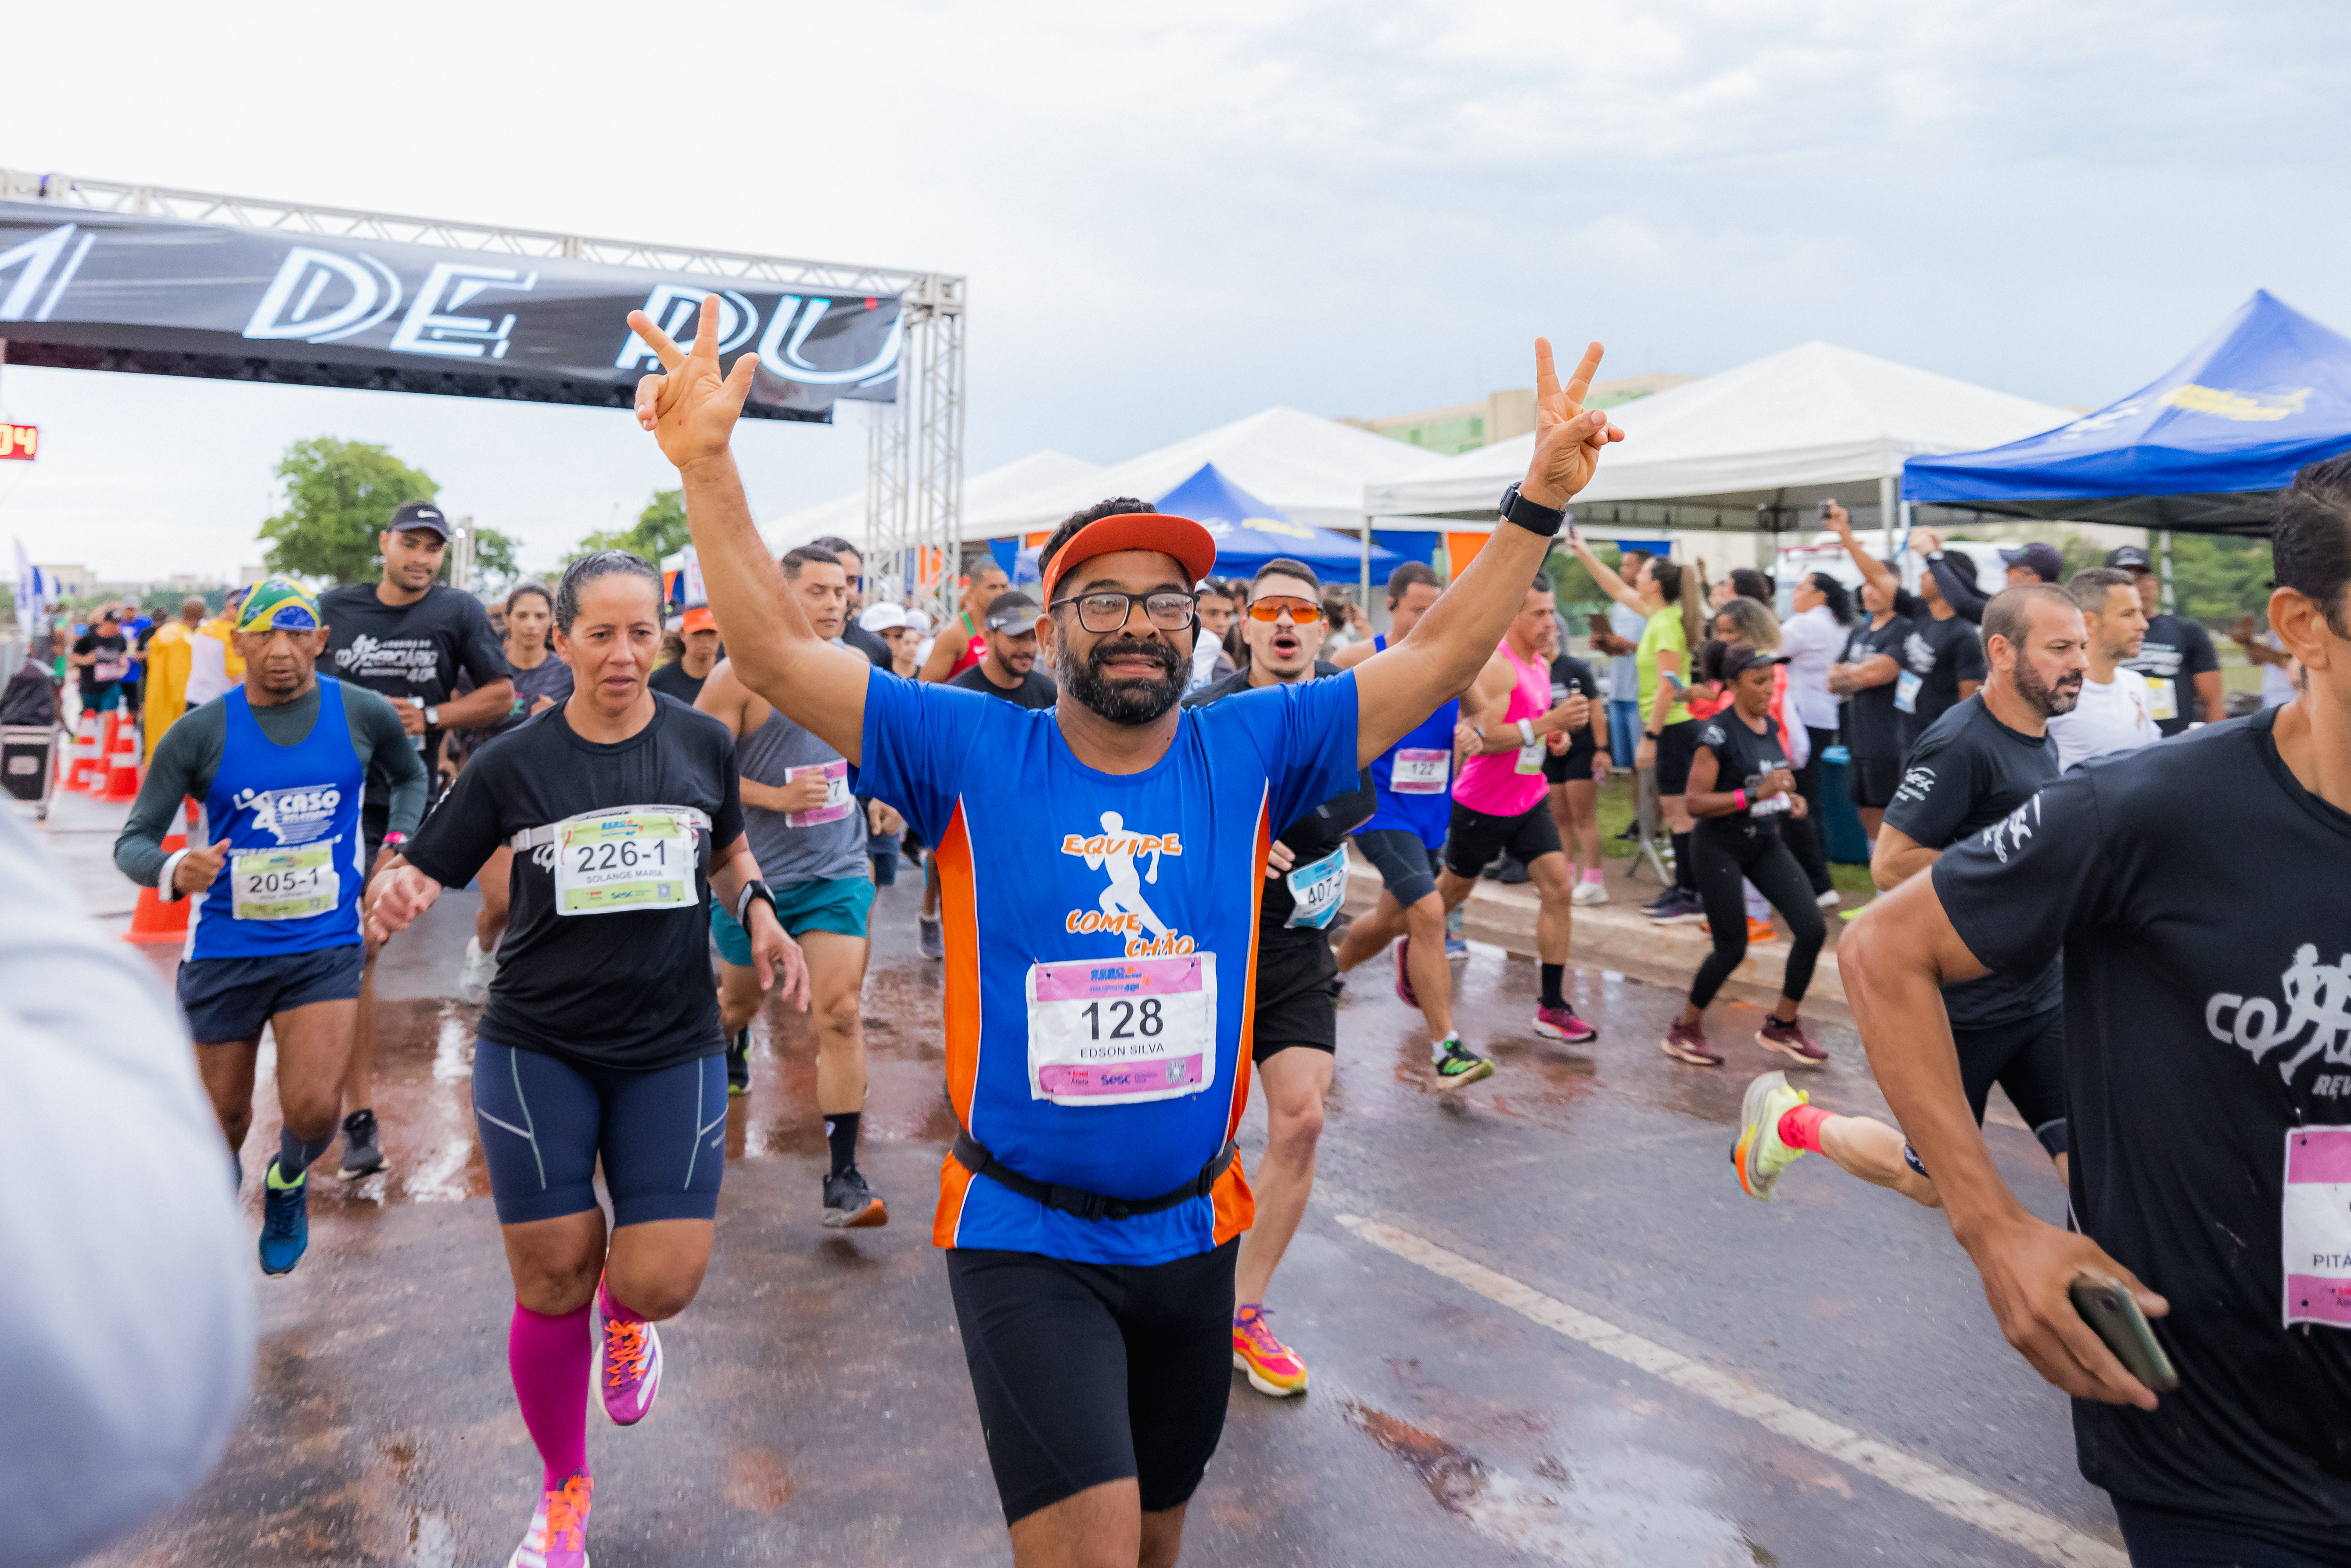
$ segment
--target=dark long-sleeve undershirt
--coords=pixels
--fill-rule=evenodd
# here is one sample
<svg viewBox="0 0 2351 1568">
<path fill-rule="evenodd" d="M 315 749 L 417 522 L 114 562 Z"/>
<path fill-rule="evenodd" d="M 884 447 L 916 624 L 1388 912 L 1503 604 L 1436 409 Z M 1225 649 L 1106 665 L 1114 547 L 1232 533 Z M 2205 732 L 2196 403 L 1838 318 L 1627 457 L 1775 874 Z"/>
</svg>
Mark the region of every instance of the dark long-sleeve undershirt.
<svg viewBox="0 0 2351 1568">
<path fill-rule="evenodd" d="M 1928 558 L 1926 563 L 1944 598 L 1958 616 L 1980 626 L 1983 612 L 1990 597 L 1972 588 L 1952 569 L 1946 559 L 1939 555 Z"/>
<path fill-rule="evenodd" d="M 225 754 L 227 697 L 213 699 L 172 724 L 158 745 L 141 789 L 114 848 L 115 862 L 124 874 L 141 885 L 157 886 L 166 858 L 162 847 L 185 797 L 206 800 Z M 392 779 L 388 831 L 412 833 L 422 820 L 429 781 L 422 760 L 389 702 L 370 690 L 343 683 L 340 687 L 353 748 L 364 770 L 372 763 Z M 250 709 L 265 737 L 275 745 L 295 747 L 307 739 L 321 711 L 320 689 L 316 685 L 291 703 Z"/>
</svg>

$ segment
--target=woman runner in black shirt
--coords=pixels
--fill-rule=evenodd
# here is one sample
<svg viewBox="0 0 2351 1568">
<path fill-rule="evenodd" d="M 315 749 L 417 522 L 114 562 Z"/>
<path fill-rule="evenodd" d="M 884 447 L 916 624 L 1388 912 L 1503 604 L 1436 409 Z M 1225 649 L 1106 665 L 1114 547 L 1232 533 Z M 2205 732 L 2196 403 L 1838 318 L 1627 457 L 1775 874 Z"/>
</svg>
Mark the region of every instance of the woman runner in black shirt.
<svg viewBox="0 0 2351 1568">
<path fill-rule="evenodd" d="M 728 1101 L 716 993 L 705 945 L 713 894 L 746 923 L 762 987 L 780 969 L 785 996 L 805 1009 L 809 983 L 798 946 L 782 931 L 745 840 L 732 737 L 724 725 L 647 687 L 661 633 L 660 577 L 627 552 L 605 551 L 573 563 L 556 595 L 557 645 L 577 677 L 573 695 L 482 750 L 424 828 L 374 880 L 369 926 L 378 941 L 404 928 L 448 886 L 464 886 L 505 846 L 512 847 L 509 930 L 477 1038 L 472 1082 L 477 1126 L 517 1296 L 507 1346 L 517 1401 L 544 1465 L 541 1501 L 511 1563 L 535 1568 L 585 1568 L 584 1530 L 592 1488 L 584 1451 L 590 1358 L 602 1340 L 597 1383 L 613 1421 L 631 1425 L 648 1413 L 660 1383 L 661 1344 L 652 1324 L 679 1313 L 696 1295 L 711 1250 Z M 600 1159 L 615 1212 L 610 1235 L 592 1181 Z"/>
<path fill-rule="evenodd" d="M 1667 1055 L 1696 1065 L 1719 1066 L 1725 1058 L 1708 1043 L 1700 1021 L 1705 1009 L 1744 956 L 1749 941 L 1741 878 L 1754 885 L 1787 922 L 1793 940 L 1783 975 L 1782 994 L 1756 1040 L 1803 1067 L 1822 1066 L 1827 1057 L 1796 1019 L 1826 932 L 1808 880 L 1780 836 L 1779 817 L 1807 814 L 1769 708 L 1781 653 L 1734 643 L 1721 656 L 1721 670 L 1734 704 L 1705 723 L 1688 782 L 1687 808 L 1698 820 L 1692 842 L 1697 883 L 1714 946 L 1693 981 L 1689 1001 L 1672 1023 L 1662 1047 Z"/>
</svg>

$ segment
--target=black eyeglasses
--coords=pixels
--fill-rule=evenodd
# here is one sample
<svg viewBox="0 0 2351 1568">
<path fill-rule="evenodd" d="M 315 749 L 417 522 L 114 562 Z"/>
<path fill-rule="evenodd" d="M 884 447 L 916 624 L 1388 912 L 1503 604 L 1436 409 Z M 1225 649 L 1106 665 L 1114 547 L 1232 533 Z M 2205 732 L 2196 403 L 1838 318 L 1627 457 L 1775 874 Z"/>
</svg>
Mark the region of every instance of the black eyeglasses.
<svg viewBox="0 0 2351 1568">
<path fill-rule="evenodd" d="M 1176 631 L 1190 626 L 1196 601 L 1190 593 L 1167 591 L 1141 596 L 1104 591 L 1052 601 L 1050 609 L 1074 603 L 1081 628 L 1098 635 L 1122 630 L 1131 619 L 1134 603 L 1141 601 L 1150 626 L 1160 631 Z"/>
</svg>

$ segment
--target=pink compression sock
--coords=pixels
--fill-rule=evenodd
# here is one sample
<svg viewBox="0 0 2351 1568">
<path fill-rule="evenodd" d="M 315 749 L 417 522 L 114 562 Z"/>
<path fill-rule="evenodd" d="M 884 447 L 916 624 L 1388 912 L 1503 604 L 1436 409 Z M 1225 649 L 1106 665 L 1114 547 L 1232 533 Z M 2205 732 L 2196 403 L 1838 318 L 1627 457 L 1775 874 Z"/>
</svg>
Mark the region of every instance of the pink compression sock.
<svg viewBox="0 0 2351 1568">
<path fill-rule="evenodd" d="M 1830 1113 L 1806 1103 L 1793 1107 L 1782 1114 L 1778 1123 L 1778 1133 L 1782 1142 L 1789 1147 L 1820 1153 L 1819 1129 Z"/>
<path fill-rule="evenodd" d="M 627 1323 L 636 1323 L 649 1321 L 620 1301 L 610 1292 L 608 1281 L 600 1279 L 598 1300 L 602 1314 L 609 1320 Z"/>
<path fill-rule="evenodd" d="M 1591 883 L 1602 883 L 1604 880 L 1604 868 L 1587 868 L 1583 873 L 1583 881 Z"/>
<path fill-rule="evenodd" d="M 592 1354 L 589 1305 L 562 1315 L 541 1314 L 517 1302 L 508 1335 L 510 1373 L 524 1421 L 542 1458 L 547 1490 L 559 1489 L 571 1475 L 586 1471 L 585 1428 Z"/>
</svg>

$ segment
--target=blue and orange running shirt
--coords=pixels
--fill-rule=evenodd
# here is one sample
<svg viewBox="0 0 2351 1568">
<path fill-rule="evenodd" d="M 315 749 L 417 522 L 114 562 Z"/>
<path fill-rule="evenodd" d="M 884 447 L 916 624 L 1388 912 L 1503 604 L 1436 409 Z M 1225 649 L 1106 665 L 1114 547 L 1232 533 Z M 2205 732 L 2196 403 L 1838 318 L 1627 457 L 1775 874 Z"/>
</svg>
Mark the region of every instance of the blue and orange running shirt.
<svg viewBox="0 0 2351 1568">
<path fill-rule="evenodd" d="M 1237 695 L 1210 706 L 1183 710 L 1168 753 L 1146 771 L 1122 777 L 1084 767 L 1070 752 L 1054 714 L 875 671 L 868 681 L 858 790 L 896 806 L 936 850 L 946 926 L 945 1023 L 948 1086 L 957 1118 L 1004 1165 L 1029 1178 L 1132 1199 L 1156 1197 L 1192 1179 L 1233 1134 L 1246 1103 L 1262 866 L 1270 837 L 1304 810 L 1356 787 L 1356 685 L 1352 675 Z M 1088 1222 L 972 1176 L 949 1155 L 933 1237 L 938 1246 L 1013 1249 L 1092 1263 L 1155 1264 L 1207 1251 L 1248 1228 L 1253 1207 L 1238 1162 L 1207 1197 L 1154 1214 Z"/>
</svg>

